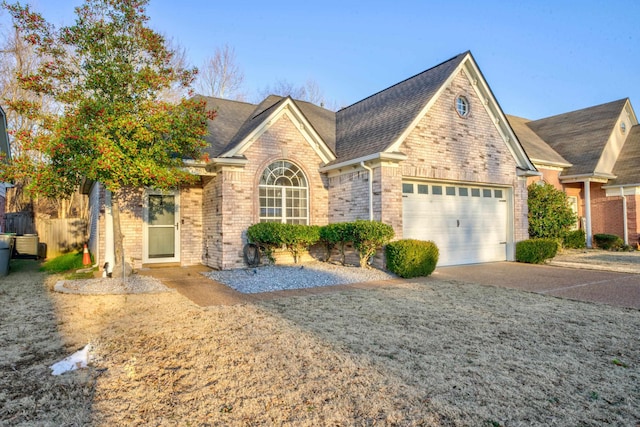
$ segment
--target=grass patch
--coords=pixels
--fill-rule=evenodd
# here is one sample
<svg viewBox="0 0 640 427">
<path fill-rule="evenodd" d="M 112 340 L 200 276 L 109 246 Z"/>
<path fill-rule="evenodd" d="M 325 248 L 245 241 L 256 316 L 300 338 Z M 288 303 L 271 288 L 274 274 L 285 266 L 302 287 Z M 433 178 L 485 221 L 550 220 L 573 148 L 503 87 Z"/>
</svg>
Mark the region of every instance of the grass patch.
<svg viewBox="0 0 640 427">
<path fill-rule="evenodd" d="M 42 265 L 41 270 L 50 273 L 63 273 L 71 270 L 75 270 L 83 268 L 84 266 L 82 262 L 83 256 L 83 252 L 72 252 L 74 253 L 69 253 L 56 257 L 51 260 L 46 262 Z"/>
</svg>

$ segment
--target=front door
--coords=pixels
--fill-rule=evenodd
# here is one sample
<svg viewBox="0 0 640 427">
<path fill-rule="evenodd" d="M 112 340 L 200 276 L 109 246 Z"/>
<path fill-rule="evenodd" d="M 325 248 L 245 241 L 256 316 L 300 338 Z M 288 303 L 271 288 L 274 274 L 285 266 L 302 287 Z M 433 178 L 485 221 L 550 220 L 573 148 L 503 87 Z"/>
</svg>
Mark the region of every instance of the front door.
<svg viewBox="0 0 640 427">
<path fill-rule="evenodd" d="M 179 210 L 179 198 L 178 193 L 160 192 L 148 192 L 145 198 L 144 213 L 145 226 L 144 229 L 144 240 L 143 263 L 151 263 L 180 262 Z"/>
</svg>

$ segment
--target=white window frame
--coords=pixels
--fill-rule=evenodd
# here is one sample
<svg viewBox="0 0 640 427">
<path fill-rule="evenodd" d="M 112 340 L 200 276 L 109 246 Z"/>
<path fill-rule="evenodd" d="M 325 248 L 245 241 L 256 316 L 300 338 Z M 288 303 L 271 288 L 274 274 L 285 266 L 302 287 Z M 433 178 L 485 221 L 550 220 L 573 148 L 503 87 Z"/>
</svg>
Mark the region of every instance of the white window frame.
<svg viewBox="0 0 640 427">
<path fill-rule="evenodd" d="M 258 187 L 259 209 L 258 215 L 260 222 L 277 222 L 309 225 L 309 194 L 308 181 L 302 169 L 293 162 L 286 160 L 278 160 L 271 163 L 263 170 Z"/>
</svg>

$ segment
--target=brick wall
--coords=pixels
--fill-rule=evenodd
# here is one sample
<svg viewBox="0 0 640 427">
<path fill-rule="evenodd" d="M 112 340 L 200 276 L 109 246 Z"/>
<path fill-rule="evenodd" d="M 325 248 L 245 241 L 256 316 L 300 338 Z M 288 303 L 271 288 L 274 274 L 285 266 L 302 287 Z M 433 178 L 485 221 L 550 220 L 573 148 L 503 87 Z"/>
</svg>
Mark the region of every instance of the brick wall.
<svg viewBox="0 0 640 427">
<path fill-rule="evenodd" d="M 135 268 L 140 268 L 142 264 L 143 236 L 143 190 L 136 188 L 127 188 L 119 191 L 120 205 L 120 222 L 123 239 L 123 247 L 125 260 L 130 263 Z"/>
<path fill-rule="evenodd" d="M 329 216 L 328 218 L 330 223 L 354 221 L 358 219 L 369 219 L 369 173 L 366 169 L 359 168 L 336 176 L 329 177 Z"/>
<path fill-rule="evenodd" d="M 614 234 L 623 238 L 624 233 L 623 218 L 623 204 L 621 196 L 607 197 L 605 191 L 600 183 L 591 183 L 590 189 L 591 193 L 591 216 L 592 230 L 593 234 L 605 233 L 610 234 Z"/>
<path fill-rule="evenodd" d="M 407 159 L 397 167 L 391 164 L 373 165 L 373 203 L 374 219 L 393 225 L 397 239 L 402 238 L 402 179 L 406 178 L 498 184 L 513 189 L 515 204 L 514 209 L 515 241 L 528 239 L 527 181 L 516 177 L 516 163 L 490 117 L 462 71 L 445 90 L 429 111 L 401 144 L 399 151 L 407 155 Z M 356 166 L 329 179 L 330 198 L 329 205 L 329 222 L 349 221 L 369 218 L 368 207 L 368 171 Z M 465 118 L 460 117 L 455 110 L 455 99 L 462 94 L 469 100 L 471 107 L 470 114 Z"/>
<path fill-rule="evenodd" d="M 195 186 L 181 188 L 180 193 L 180 219 L 181 256 L 181 265 L 193 265 L 201 263 L 203 258 L 203 190 L 201 185 L 193 185 Z"/>
<path fill-rule="evenodd" d="M 261 174 L 268 165 L 277 160 L 287 160 L 296 164 L 304 173 L 308 181 L 309 191 L 309 224 L 324 225 L 329 221 L 328 211 L 329 197 L 327 188 L 328 181 L 325 175 L 318 172 L 322 161 L 288 115 L 284 115 L 269 127 L 243 154 L 249 161 L 243 168 L 233 167 L 221 167 L 216 177 L 206 184 L 204 190 L 205 205 L 204 209 L 205 247 L 204 256 L 206 264 L 214 268 L 227 269 L 244 267 L 242 252 L 246 239 L 246 230 L 250 225 L 259 221 L 259 204 L 257 188 Z M 219 218 L 210 218 L 214 214 Z"/>
<path fill-rule="evenodd" d="M 437 180 L 449 180 L 463 182 L 496 184 L 513 188 L 515 220 L 515 241 L 528 238 L 527 199 L 526 181 L 518 179 L 516 173 L 516 163 L 492 120 L 462 71 L 445 90 L 426 115 L 401 145 L 400 151 L 406 154 L 408 158 L 402 165 L 402 173 L 405 178 L 423 178 Z M 458 95 L 464 95 L 470 102 L 470 114 L 466 117 L 460 117 L 455 110 L 455 101 Z M 400 193 L 400 187 L 396 191 Z"/>
</svg>

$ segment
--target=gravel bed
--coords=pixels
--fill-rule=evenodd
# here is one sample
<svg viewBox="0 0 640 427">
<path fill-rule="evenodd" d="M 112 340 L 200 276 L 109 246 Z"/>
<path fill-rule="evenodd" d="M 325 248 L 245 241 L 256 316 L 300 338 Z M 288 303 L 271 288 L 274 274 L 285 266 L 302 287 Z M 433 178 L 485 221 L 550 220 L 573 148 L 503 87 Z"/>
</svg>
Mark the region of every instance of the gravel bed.
<svg viewBox="0 0 640 427">
<path fill-rule="evenodd" d="M 77 280 L 68 280 L 58 281 L 54 287 L 55 291 L 63 293 L 88 294 L 127 294 L 150 293 L 171 292 L 172 290 L 168 288 L 158 280 L 149 276 L 135 275 L 128 276 L 125 283 L 122 278 L 101 278 Z"/>
<path fill-rule="evenodd" d="M 374 268 L 367 269 L 351 266 L 345 266 L 321 262 L 313 262 L 297 266 L 268 265 L 255 268 L 214 271 L 203 274 L 214 280 L 227 285 L 240 292 L 249 294 L 282 290 L 303 289 L 324 286 L 338 285 L 398 278 L 394 275 Z"/>
</svg>

